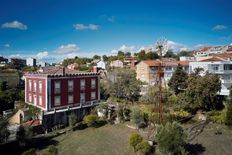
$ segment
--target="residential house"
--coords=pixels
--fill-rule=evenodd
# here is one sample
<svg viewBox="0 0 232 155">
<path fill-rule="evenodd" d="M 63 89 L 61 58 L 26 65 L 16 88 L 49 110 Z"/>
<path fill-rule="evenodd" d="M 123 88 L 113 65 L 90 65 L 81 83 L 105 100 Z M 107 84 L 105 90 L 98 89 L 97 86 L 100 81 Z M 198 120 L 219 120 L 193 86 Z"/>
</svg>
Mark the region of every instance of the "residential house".
<svg viewBox="0 0 232 155">
<path fill-rule="evenodd" d="M 36 67 L 36 59 L 34 58 L 27 58 L 26 60 L 26 64 L 27 66 Z"/>
<path fill-rule="evenodd" d="M 189 61 L 169 61 L 151 60 L 145 60 L 147 61 L 142 61 L 136 65 L 136 71 L 137 75 L 136 77 L 137 79 L 142 81 L 145 82 L 150 85 L 154 85 L 156 83 L 157 79 L 157 72 L 160 65 L 161 67 L 164 72 L 164 79 L 166 84 L 170 79 L 176 69 L 176 67 L 180 64 L 187 73 L 189 73 Z"/>
<path fill-rule="evenodd" d="M 131 68 L 131 69 L 135 69 L 135 64 L 137 61 L 135 57 L 124 57 L 124 61 L 123 61 L 125 66 L 127 66 Z"/>
<path fill-rule="evenodd" d="M 78 68 L 79 66 L 79 64 L 75 63 L 71 64 L 66 67 L 71 70 L 74 70 Z"/>
<path fill-rule="evenodd" d="M 120 60 L 114 60 L 116 61 L 111 61 L 110 66 L 111 67 L 119 68 L 123 68 L 123 62 Z"/>
<path fill-rule="evenodd" d="M 4 58 L 5 57 L 0 56 L 0 67 L 1 67 L 5 66 L 8 62 L 8 59 Z"/>
<path fill-rule="evenodd" d="M 55 125 L 68 123 L 68 114 L 73 113 L 77 116 L 78 120 L 82 119 L 85 115 L 89 113 L 92 107 L 98 105 L 100 98 L 100 87 L 99 82 L 100 78 L 98 73 L 86 72 L 79 72 L 62 67 L 57 67 L 43 72 L 37 73 L 29 73 L 25 75 L 25 103 L 32 105 L 41 109 L 40 117 L 39 118 L 42 124 L 45 128 L 49 128 Z"/>
<path fill-rule="evenodd" d="M 195 68 L 202 68 L 204 69 L 204 73 L 203 71 L 202 74 L 203 76 L 206 72 L 218 75 L 220 77 L 221 81 L 221 88 L 220 95 L 229 95 L 229 91 L 232 85 L 232 61 L 228 58 L 229 59 L 218 57 L 213 57 L 199 61 L 194 62 L 190 62 L 190 71 L 193 72 Z"/>
</svg>

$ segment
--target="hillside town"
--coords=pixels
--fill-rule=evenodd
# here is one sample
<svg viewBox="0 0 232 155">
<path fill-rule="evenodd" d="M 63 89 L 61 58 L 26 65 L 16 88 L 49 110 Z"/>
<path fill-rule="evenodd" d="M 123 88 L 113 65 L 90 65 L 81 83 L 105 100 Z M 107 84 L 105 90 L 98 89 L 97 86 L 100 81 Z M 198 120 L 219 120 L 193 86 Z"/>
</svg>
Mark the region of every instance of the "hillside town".
<svg viewBox="0 0 232 155">
<path fill-rule="evenodd" d="M 187 2 L 182 0 L 132 1 L 92 1 L 52 0 L 30 1 L 2 0 L 0 4 L 0 145 L 0 154 L 7 155 L 151 155 L 230 155 L 232 151 L 232 38 L 231 14 L 232 5 L 230 1 L 206 0 L 199 2 L 191 0 Z"/>
</svg>

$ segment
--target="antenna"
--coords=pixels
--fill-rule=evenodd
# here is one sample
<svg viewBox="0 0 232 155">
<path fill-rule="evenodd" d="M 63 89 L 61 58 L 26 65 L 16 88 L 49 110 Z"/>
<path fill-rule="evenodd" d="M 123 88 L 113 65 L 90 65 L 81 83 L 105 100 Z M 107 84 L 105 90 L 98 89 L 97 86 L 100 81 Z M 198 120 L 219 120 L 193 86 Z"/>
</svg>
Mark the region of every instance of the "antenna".
<svg viewBox="0 0 232 155">
<path fill-rule="evenodd" d="M 158 67 L 157 76 L 158 74 L 156 81 L 158 82 L 156 82 L 159 88 L 159 122 L 162 123 L 163 119 L 163 101 L 162 86 L 164 83 L 164 88 L 166 86 L 164 77 L 164 73 L 162 61 L 162 57 L 166 54 L 168 50 L 167 39 L 166 40 L 163 36 L 162 38 L 158 39 L 155 46 L 157 50 L 157 53 L 160 57 L 160 62 Z"/>
</svg>

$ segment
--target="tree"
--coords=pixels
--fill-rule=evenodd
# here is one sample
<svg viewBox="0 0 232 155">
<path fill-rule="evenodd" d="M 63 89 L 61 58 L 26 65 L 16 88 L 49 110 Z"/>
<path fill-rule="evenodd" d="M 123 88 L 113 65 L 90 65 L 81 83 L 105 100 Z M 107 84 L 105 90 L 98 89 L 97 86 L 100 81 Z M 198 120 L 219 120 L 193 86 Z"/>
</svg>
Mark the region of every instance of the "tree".
<svg viewBox="0 0 232 155">
<path fill-rule="evenodd" d="M 185 51 L 181 51 L 178 53 L 178 57 L 185 56 L 194 56 L 190 53 L 192 52 Z"/>
<path fill-rule="evenodd" d="M 0 118 L 0 143 L 6 142 L 10 134 L 10 133 L 7 127 L 8 123 L 6 119 L 2 118 Z"/>
<path fill-rule="evenodd" d="M 138 61 L 146 60 L 146 55 L 145 50 L 141 50 L 138 54 Z"/>
<path fill-rule="evenodd" d="M 160 58 L 159 57 L 157 53 L 152 52 L 148 52 L 145 56 L 146 61 L 147 60 L 152 60 Z"/>
<path fill-rule="evenodd" d="M 93 59 L 101 59 L 101 56 L 97 55 L 95 55 L 94 54 Z"/>
<path fill-rule="evenodd" d="M 129 140 L 129 144 L 133 147 L 134 151 L 137 151 L 136 148 L 137 145 L 142 142 L 143 138 L 142 136 L 136 133 L 132 133 L 129 135 L 129 139 L 127 140 Z"/>
<path fill-rule="evenodd" d="M 131 114 L 130 112 L 130 117 L 132 121 L 133 122 L 137 125 L 139 126 L 140 124 L 145 123 L 143 115 L 143 113 L 140 109 L 136 108 L 133 108 Z"/>
<path fill-rule="evenodd" d="M 171 87 L 169 88 L 175 92 L 175 94 L 178 94 L 182 90 L 187 88 L 187 84 L 188 74 L 183 70 L 181 65 L 178 65 L 177 68 L 173 74 L 171 78 L 168 83 L 168 86 Z"/>
<path fill-rule="evenodd" d="M 117 58 L 122 61 L 125 55 L 125 53 L 121 51 L 118 51 Z"/>
<path fill-rule="evenodd" d="M 141 83 L 136 79 L 136 75 L 134 71 L 132 71 L 129 69 L 115 69 L 113 72 L 108 74 L 108 83 L 109 87 L 107 88 L 110 95 L 114 96 L 118 99 L 126 99 L 124 100 L 129 101 L 133 102 L 139 99 L 140 95 L 140 91 Z"/>
<path fill-rule="evenodd" d="M 5 81 L 0 81 L 0 91 L 5 91 L 7 88 L 7 82 Z"/>
<path fill-rule="evenodd" d="M 230 126 L 231 124 L 232 126 L 232 90 L 231 88 L 230 93 L 226 101 L 226 111 L 225 120 L 225 124 Z"/>
<path fill-rule="evenodd" d="M 171 123 L 169 122 L 164 125 L 161 125 L 157 132 L 157 133 L 155 136 L 156 140 L 158 144 L 159 151 L 163 153 L 164 154 L 179 154 L 183 146 L 185 145 L 186 141 L 186 135 L 183 129 L 177 122 L 175 122 Z"/>
<path fill-rule="evenodd" d="M 209 74 L 204 75 L 206 76 L 201 76 L 193 74 L 190 76 L 187 81 L 188 85 L 186 89 L 183 93 L 178 94 L 177 99 L 177 104 L 183 109 L 193 113 L 197 111 L 199 109 L 207 110 L 211 110 L 215 109 L 220 106 L 217 101 L 217 94 L 221 89 L 221 82 L 218 76 L 217 75 Z"/>
<path fill-rule="evenodd" d="M 131 56 L 131 52 L 126 52 L 125 55 L 126 57 L 130 57 Z"/>
<path fill-rule="evenodd" d="M 102 56 L 104 62 L 107 62 L 109 58 L 105 55 Z"/>
<path fill-rule="evenodd" d="M 172 52 L 174 51 L 169 51 L 163 56 L 166 58 L 174 58 L 175 59 L 179 57 L 177 55 Z"/>
</svg>

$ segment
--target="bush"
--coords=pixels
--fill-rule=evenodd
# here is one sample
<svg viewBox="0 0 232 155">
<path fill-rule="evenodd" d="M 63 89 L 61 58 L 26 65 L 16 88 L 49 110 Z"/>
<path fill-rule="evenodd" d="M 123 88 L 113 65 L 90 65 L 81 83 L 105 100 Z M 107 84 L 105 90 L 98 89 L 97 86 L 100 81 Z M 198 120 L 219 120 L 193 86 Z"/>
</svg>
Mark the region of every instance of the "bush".
<svg viewBox="0 0 232 155">
<path fill-rule="evenodd" d="M 50 145 L 48 148 L 48 153 L 50 153 L 50 155 L 57 155 L 58 154 L 58 150 L 54 145 Z"/>
<path fill-rule="evenodd" d="M 143 140 L 143 141 L 139 143 L 136 147 L 136 150 L 138 150 L 142 152 L 142 153 L 146 155 L 147 154 L 151 151 L 151 147 L 147 141 Z"/>
<path fill-rule="evenodd" d="M 36 150 L 33 148 L 32 148 L 28 150 L 23 152 L 22 155 L 36 155 Z"/>
<path fill-rule="evenodd" d="M 177 122 L 169 123 L 169 122 L 164 125 L 161 125 L 161 126 L 158 130 L 156 135 L 155 136 L 156 140 L 158 144 L 159 151 L 163 153 L 164 154 L 169 154 L 171 153 L 176 154 L 180 153 L 181 149 L 184 145 L 185 144 L 186 136 L 183 129 L 182 128 Z"/>
<path fill-rule="evenodd" d="M 96 125 L 96 124 L 99 119 L 100 118 L 96 115 L 91 115 L 93 114 L 85 116 L 83 120 L 85 124 L 86 122 L 87 126 L 90 126 L 88 127 L 92 126 Z"/>
<path fill-rule="evenodd" d="M 69 125 L 71 128 L 75 128 L 73 127 L 75 126 L 77 122 L 77 118 L 75 114 L 73 113 L 72 112 L 69 116 Z"/>
<path fill-rule="evenodd" d="M 147 121 L 148 123 L 149 115 L 147 113 L 143 112 L 139 109 L 138 108 L 134 108 L 130 114 L 130 117 L 133 123 L 134 123 L 139 127 L 143 126 L 142 127 L 145 125 L 146 126 Z"/>
<path fill-rule="evenodd" d="M 226 114 L 226 108 L 222 111 L 211 111 L 207 113 L 207 115 L 208 119 L 214 122 L 214 123 L 225 124 Z"/>
<path fill-rule="evenodd" d="M 134 149 L 134 151 L 138 150 L 136 148 L 138 144 L 142 142 L 143 138 L 142 136 L 136 133 L 131 133 L 129 136 L 129 143 Z"/>
<path fill-rule="evenodd" d="M 186 111 L 181 110 L 179 111 L 175 111 L 170 113 L 170 118 L 171 116 L 172 120 L 177 121 L 179 121 L 189 117 L 191 114 L 190 113 Z"/>
</svg>

